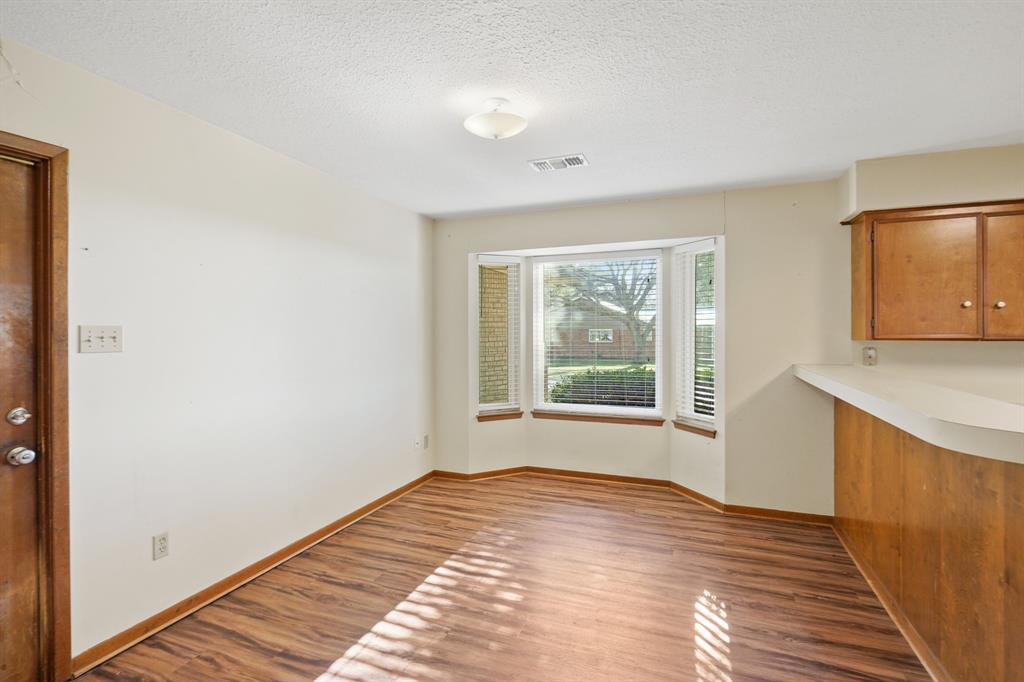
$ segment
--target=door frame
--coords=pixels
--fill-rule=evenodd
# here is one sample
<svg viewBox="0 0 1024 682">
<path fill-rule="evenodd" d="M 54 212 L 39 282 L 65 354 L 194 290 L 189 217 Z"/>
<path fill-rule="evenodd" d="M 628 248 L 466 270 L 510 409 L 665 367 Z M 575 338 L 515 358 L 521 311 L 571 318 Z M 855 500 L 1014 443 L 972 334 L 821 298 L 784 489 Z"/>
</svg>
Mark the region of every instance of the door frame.
<svg viewBox="0 0 1024 682">
<path fill-rule="evenodd" d="M 0 131 L 0 155 L 34 163 L 37 200 L 34 267 L 34 310 L 37 394 L 36 398 L 39 459 L 39 585 L 40 643 L 39 660 L 43 680 L 62 682 L 72 678 L 70 610 L 68 431 L 68 319 L 67 315 L 68 149 Z"/>
</svg>

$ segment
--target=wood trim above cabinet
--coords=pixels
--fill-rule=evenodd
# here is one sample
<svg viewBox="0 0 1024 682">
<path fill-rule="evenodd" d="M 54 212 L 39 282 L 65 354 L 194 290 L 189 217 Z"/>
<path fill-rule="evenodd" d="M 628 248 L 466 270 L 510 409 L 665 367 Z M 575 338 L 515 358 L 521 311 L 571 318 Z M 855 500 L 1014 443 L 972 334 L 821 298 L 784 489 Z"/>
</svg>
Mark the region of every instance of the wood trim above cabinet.
<svg viewBox="0 0 1024 682">
<path fill-rule="evenodd" d="M 841 221 L 841 225 L 850 226 L 869 217 L 882 219 L 889 218 L 903 219 L 916 218 L 945 217 L 961 215 L 1007 213 L 1014 213 L 1024 211 L 1024 198 L 981 202 L 938 205 L 927 207 L 918 207 L 887 209 L 874 209 L 861 211 L 849 219 Z"/>
</svg>

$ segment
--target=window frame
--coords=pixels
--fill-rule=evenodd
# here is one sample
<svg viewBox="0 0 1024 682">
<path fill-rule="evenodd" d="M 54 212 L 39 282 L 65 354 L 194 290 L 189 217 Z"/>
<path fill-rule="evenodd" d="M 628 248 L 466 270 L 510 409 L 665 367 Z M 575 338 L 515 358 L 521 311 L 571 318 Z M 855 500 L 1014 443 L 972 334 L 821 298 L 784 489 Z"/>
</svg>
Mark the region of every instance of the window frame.
<svg viewBox="0 0 1024 682">
<path fill-rule="evenodd" d="M 674 420 L 709 430 L 713 433 L 721 417 L 724 375 L 723 371 L 724 301 L 723 239 L 719 235 L 697 240 L 673 247 L 671 251 L 673 280 L 673 331 L 672 335 L 674 371 Z M 710 416 L 697 413 L 693 407 L 692 388 L 689 394 L 691 400 L 686 400 L 686 386 L 694 381 L 695 373 L 692 363 L 688 362 L 687 346 L 692 348 L 695 331 L 695 288 L 692 267 L 679 268 L 679 255 L 691 256 L 708 252 L 714 253 L 714 301 L 715 319 L 714 344 L 714 414 Z"/>
<path fill-rule="evenodd" d="M 471 405 L 475 406 L 474 414 L 481 417 L 514 413 L 522 413 L 524 382 L 525 377 L 523 357 L 525 345 L 524 311 L 524 282 L 526 263 L 524 258 L 513 256 L 507 256 L 479 253 L 470 255 L 470 317 L 471 333 L 470 374 Z M 515 383 L 517 388 L 515 400 L 504 403 L 480 403 L 480 312 L 479 279 L 480 265 L 518 265 L 519 269 L 517 298 L 514 312 L 509 310 L 509 318 L 516 316 L 518 333 L 513 351 L 511 333 L 509 339 L 509 355 L 508 359 L 509 387 Z"/>
<path fill-rule="evenodd" d="M 651 249 L 563 254 L 530 258 L 533 271 L 532 329 L 533 339 L 531 376 L 533 387 L 533 409 L 539 411 L 583 415 L 663 419 L 664 402 L 664 354 L 665 266 L 664 250 Z M 546 359 L 544 340 L 544 266 L 553 263 L 583 263 L 591 261 L 627 260 L 655 258 L 656 266 L 657 289 L 655 336 L 655 406 L 651 408 L 623 406 L 590 405 L 566 403 L 551 403 L 544 400 L 544 381 L 543 372 Z"/>
</svg>

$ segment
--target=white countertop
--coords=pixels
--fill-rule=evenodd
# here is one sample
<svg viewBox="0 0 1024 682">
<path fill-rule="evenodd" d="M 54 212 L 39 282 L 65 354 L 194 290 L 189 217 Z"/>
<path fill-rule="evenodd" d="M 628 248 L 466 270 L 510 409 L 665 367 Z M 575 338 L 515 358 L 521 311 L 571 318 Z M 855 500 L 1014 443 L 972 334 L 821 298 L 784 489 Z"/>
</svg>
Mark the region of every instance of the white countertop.
<svg viewBox="0 0 1024 682">
<path fill-rule="evenodd" d="M 933 384 L 888 374 L 884 370 L 857 365 L 793 365 L 793 374 L 798 378 L 933 445 L 968 454 L 1024 464 L 1024 406 Z"/>
</svg>

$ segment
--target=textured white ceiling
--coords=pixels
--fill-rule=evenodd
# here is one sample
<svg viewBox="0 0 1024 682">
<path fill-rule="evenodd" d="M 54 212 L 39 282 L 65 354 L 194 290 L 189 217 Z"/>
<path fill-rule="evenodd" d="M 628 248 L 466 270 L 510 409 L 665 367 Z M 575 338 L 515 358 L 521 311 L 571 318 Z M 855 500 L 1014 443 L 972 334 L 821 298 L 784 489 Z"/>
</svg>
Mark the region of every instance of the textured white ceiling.
<svg viewBox="0 0 1024 682">
<path fill-rule="evenodd" d="M 99 0 L 86 1 L 0 0 L 0 32 L 325 170 L 374 195 L 431 216 L 832 176 L 856 159 L 1024 140 L 1024 2 L 616 2 L 608 0 L 287 1 Z M 490 96 L 508 97 L 530 118 L 530 128 L 517 138 L 490 142 L 465 133 L 461 121 Z M 583 169 L 538 175 L 526 165 L 527 159 L 584 152 L 593 165 Z"/>
</svg>

